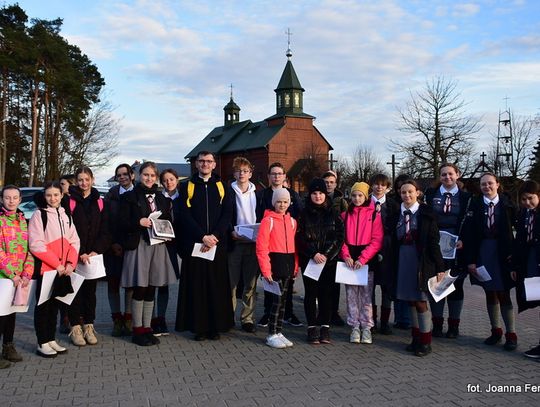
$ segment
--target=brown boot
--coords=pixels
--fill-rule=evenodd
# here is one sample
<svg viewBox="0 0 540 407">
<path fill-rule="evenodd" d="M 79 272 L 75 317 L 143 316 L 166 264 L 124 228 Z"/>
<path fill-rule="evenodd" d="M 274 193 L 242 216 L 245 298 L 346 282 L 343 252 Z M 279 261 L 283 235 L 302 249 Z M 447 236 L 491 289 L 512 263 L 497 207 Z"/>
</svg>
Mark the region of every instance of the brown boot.
<svg viewBox="0 0 540 407">
<path fill-rule="evenodd" d="M 11 362 L 19 362 L 23 360 L 23 359 L 20 354 L 19 355 L 14 345 L 13 342 L 8 342 L 10 343 L 3 344 L 2 355 L 3 359 L 7 360 Z"/>
</svg>

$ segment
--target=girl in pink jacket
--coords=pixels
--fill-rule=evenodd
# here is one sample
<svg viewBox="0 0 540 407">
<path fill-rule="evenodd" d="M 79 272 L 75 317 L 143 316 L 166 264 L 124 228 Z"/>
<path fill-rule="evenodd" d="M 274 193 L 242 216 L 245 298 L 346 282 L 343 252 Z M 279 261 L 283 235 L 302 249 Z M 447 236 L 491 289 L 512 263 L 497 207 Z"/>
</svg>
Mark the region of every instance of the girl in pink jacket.
<svg viewBox="0 0 540 407">
<path fill-rule="evenodd" d="M 384 233 L 380 214 L 376 212 L 373 202 L 368 199 L 369 185 L 364 182 L 356 182 L 351 189 L 351 203 L 346 212 L 341 213 L 345 228 L 345 240 L 340 255 L 349 268 L 358 269 L 367 264 L 381 250 Z M 347 306 L 347 322 L 352 328 L 350 339 L 350 343 L 359 343 L 372 344 L 371 329 L 374 325 L 372 307 L 373 271 L 368 272 L 368 286 L 345 285 Z"/>
<path fill-rule="evenodd" d="M 44 273 L 48 271 L 56 271 L 60 276 L 72 274 L 78 262 L 78 253 L 80 245 L 80 240 L 74 225 L 61 206 L 62 190 L 58 181 L 45 184 L 43 194 L 38 194 L 35 199 L 39 209 L 35 211 L 29 223 L 29 247 L 36 260 L 36 275 L 40 264 L 39 274 L 37 278 L 36 303 L 34 314 L 34 322 L 38 343 L 37 352 L 39 356 L 50 358 L 67 352 L 66 348 L 58 344 L 55 339 L 56 318 L 58 311 L 58 301 L 53 297 L 37 306 L 41 291 Z"/>
</svg>

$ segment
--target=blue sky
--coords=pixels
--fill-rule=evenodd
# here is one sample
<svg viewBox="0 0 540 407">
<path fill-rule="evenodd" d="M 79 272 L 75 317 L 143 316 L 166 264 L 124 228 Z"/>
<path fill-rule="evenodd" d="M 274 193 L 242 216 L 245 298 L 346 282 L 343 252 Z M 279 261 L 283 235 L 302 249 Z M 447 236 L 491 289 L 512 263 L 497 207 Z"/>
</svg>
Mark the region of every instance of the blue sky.
<svg viewBox="0 0 540 407">
<path fill-rule="evenodd" d="M 304 89 L 304 111 L 316 117 L 315 125 L 333 146 L 335 155 L 346 156 L 359 144 L 369 145 L 387 162 L 391 154 L 388 140 L 400 137 L 397 109 L 407 103 L 409 92 L 421 89 L 427 80 L 439 75 L 458 81 L 458 87 L 468 104 L 468 112 L 480 117 L 485 126 L 477 138 L 478 150 L 484 149 L 497 124 L 499 110 L 505 108 L 505 96 L 514 114 L 536 115 L 540 107 L 540 2 L 531 0 L 433 1 L 354 1 L 350 0 L 244 1 L 100 0 L 86 1 L 30 0 L 18 2 L 31 18 L 64 18 L 62 34 L 91 58 L 106 80 L 109 97 L 122 121 L 120 156 L 106 169 L 97 173 L 99 183 L 111 174 L 116 164 L 141 159 L 169 162 L 185 162 L 183 158 L 211 129 L 223 123 L 223 107 L 229 100 L 229 85 L 233 82 L 235 102 L 241 107 L 241 119 L 261 120 L 275 113 L 275 89 L 286 62 L 287 37 L 284 32 L 290 27 L 294 66 Z"/>
</svg>

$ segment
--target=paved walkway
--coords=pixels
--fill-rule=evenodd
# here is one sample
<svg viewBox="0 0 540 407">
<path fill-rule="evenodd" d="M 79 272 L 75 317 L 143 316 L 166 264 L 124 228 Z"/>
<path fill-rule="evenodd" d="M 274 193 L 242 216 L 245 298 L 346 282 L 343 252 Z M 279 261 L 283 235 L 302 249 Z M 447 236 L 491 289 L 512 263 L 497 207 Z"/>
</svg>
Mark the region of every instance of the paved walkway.
<svg viewBox="0 0 540 407">
<path fill-rule="evenodd" d="M 285 335 L 295 342 L 295 347 L 285 350 L 273 350 L 264 345 L 265 332 L 261 329 L 255 334 L 248 334 L 236 329 L 222 336 L 220 341 L 194 342 L 189 334 L 173 334 L 163 338 L 159 346 L 141 348 L 134 345 L 126 338 L 112 338 L 109 333 L 111 327 L 105 283 L 98 283 L 98 318 L 96 325 L 100 340 L 98 346 L 78 348 L 69 345 L 69 354 L 46 360 L 35 355 L 35 338 L 31 314 L 18 315 L 15 343 L 26 360 L 0 372 L 0 407 L 15 406 L 166 406 L 355 406 L 531 406 L 540 405 L 540 363 L 523 357 L 522 352 L 538 342 L 540 331 L 538 309 L 525 312 L 517 317 L 519 344 L 517 352 L 505 352 L 501 346 L 487 347 L 481 342 L 490 332 L 481 288 L 470 286 L 467 281 L 464 319 L 461 328 L 462 335 L 458 340 L 434 339 L 434 354 L 422 358 L 414 357 L 403 350 L 409 339 L 409 332 L 396 330 L 389 336 L 375 335 L 373 345 L 353 345 L 348 342 L 349 329 L 337 328 L 332 331 L 333 345 L 310 346 L 304 342 L 305 328 L 285 327 Z M 173 328 L 177 289 L 175 285 L 171 290 L 168 319 L 169 327 Z M 296 314 L 303 320 L 303 310 L 301 301 L 302 285 L 300 280 L 294 306 Z M 489 386 L 522 386 L 499 393 L 488 392 Z M 537 386 L 535 393 L 526 388 L 526 384 Z M 60 342 L 68 343 L 66 335 L 59 335 Z"/>
</svg>

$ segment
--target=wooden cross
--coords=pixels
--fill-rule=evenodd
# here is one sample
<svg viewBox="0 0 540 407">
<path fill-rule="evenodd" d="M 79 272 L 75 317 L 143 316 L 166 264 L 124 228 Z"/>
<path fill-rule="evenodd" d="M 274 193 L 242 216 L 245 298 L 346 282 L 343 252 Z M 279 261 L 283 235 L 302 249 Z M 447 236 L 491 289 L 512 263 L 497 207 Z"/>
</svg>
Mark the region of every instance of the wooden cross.
<svg viewBox="0 0 540 407">
<path fill-rule="evenodd" d="M 390 162 L 387 162 L 387 165 L 391 165 L 392 167 L 392 184 L 394 184 L 395 180 L 395 169 L 397 164 L 401 164 L 398 162 L 396 162 L 395 158 L 395 154 L 392 154 L 391 158 L 392 157 Z"/>
</svg>

